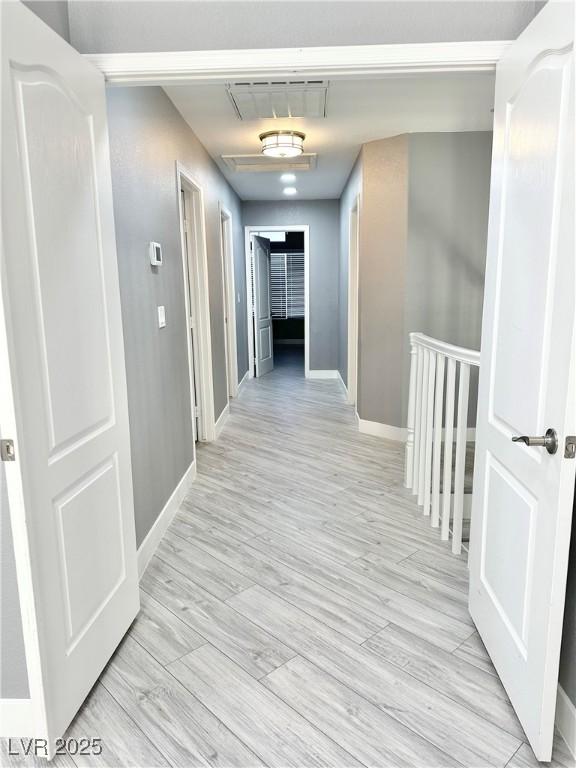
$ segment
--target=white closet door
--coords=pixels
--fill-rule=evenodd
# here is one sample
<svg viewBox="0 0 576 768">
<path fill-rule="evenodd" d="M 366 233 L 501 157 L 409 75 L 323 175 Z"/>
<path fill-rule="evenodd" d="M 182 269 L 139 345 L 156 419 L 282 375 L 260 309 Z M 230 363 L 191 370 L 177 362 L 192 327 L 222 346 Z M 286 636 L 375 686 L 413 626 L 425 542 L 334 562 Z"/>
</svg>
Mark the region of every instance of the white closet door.
<svg viewBox="0 0 576 768">
<path fill-rule="evenodd" d="M 2 400 L 0 415 L 3 439 L 13 439 L 15 460 L 6 464 L 31 695 L 35 713 L 29 735 L 53 740 L 63 734 L 139 609 L 124 353 L 114 229 L 104 81 L 102 75 L 22 4 L 2 2 L 2 198 L 3 248 L 1 265 L 2 313 Z"/>
<path fill-rule="evenodd" d="M 270 243 L 268 239 L 258 236 L 253 236 L 254 278 L 254 319 L 256 371 L 256 377 L 261 376 L 272 371 L 274 367 L 273 352 L 273 335 L 270 294 L 270 274 L 271 270 Z"/>
<path fill-rule="evenodd" d="M 548 761 L 551 755 L 576 461 L 566 450 L 569 435 L 576 435 L 575 362 L 574 155 L 574 3 L 551 0 L 507 52 L 497 68 L 489 231 L 483 322 L 470 559 L 470 611 L 538 759 Z M 512 441 L 517 436 L 542 437 L 550 428 L 557 432 L 558 451 L 549 453 L 546 446 Z"/>
</svg>

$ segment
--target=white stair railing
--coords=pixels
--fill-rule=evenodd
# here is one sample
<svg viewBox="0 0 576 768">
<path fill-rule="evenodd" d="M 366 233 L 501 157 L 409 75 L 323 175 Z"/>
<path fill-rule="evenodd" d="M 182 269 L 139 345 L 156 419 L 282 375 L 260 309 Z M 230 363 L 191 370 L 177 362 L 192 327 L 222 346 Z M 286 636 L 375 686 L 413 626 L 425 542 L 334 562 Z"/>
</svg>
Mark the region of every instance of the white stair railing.
<svg viewBox="0 0 576 768">
<path fill-rule="evenodd" d="M 468 430 L 467 424 L 471 366 L 479 366 L 480 352 L 443 342 L 420 333 L 410 333 L 411 359 L 405 470 L 405 486 L 412 489 L 423 509 L 423 515 L 430 516 L 432 527 L 440 527 L 442 540 L 452 539 L 452 550 L 456 555 L 462 551 L 463 523 L 466 505 L 464 492 Z M 458 394 L 456 400 L 456 381 L 458 377 Z"/>
</svg>

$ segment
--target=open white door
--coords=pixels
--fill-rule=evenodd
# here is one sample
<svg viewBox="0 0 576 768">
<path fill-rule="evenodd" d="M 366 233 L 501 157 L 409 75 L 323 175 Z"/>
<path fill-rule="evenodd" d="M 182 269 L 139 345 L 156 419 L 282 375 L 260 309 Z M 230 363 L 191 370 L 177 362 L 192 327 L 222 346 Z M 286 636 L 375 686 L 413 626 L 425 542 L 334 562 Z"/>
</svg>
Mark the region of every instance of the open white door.
<svg viewBox="0 0 576 768">
<path fill-rule="evenodd" d="M 48 739 L 50 744 L 64 732 L 139 609 L 124 353 L 114 228 L 104 82 L 101 74 L 19 2 L 2 2 L 2 210 L 3 246 L 0 265 L 2 358 L 0 420 L 3 440 L 13 439 L 15 460 L 5 462 L 7 475 L 30 688 L 34 717 L 23 734 Z"/>
<path fill-rule="evenodd" d="M 273 358 L 273 337 L 270 296 L 270 240 L 259 236 L 253 236 L 254 282 L 254 326 L 255 346 L 256 376 L 259 377 L 273 370 L 274 365 Z"/>
<path fill-rule="evenodd" d="M 548 761 L 551 754 L 576 462 L 568 437 L 576 434 L 575 361 L 574 156 L 573 3 L 551 0 L 514 44 L 497 67 L 489 232 L 482 339 L 470 559 L 470 611 L 538 759 Z M 547 447 L 512 441 L 516 436 L 544 436 L 549 428 L 557 432 L 558 452 L 549 453 Z"/>
</svg>

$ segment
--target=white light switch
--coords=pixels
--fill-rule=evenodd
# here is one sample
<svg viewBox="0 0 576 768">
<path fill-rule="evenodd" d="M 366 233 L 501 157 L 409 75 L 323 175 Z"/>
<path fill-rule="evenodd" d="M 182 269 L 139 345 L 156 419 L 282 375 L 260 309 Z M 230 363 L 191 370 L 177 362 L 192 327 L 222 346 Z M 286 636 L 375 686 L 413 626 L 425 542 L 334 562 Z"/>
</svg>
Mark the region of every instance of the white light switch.
<svg viewBox="0 0 576 768">
<path fill-rule="evenodd" d="M 158 321 L 158 328 L 162 328 L 166 326 L 166 323 L 165 306 L 163 305 L 157 307 Z"/>
</svg>

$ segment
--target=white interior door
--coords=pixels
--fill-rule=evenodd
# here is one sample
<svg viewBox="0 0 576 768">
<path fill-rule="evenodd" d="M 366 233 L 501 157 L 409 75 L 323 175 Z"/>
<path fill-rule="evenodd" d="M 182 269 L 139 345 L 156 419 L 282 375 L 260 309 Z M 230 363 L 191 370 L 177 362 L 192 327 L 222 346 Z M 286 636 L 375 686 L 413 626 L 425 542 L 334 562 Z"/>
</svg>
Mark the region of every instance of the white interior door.
<svg viewBox="0 0 576 768">
<path fill-rule="evenodd" d="M 256 377 L 261 376 L 272 371 L 274 366 L 273 357 L 273 334 L 270 299 L 270 240 L 259 236 L 253 236 L 254 280 L 254 325 L 255 345 Z"/>
<path fill-rule="evenodd" d="M 62 735 L 138 611 L 138 592 L 125 368 L 113 215 L 104 82 L 102 75 L 20 3 L 2 3 L 2 206 L 3 248 L 0 266 L 4 335 L 9 364 L 10 403 L 3 397 L 0 413 L 4 438 L 14 439 L 15 460 L 6 463 L 31 694 L 36 714 L 28 735 L 52 740 Z"/>
<path fill-rule="evenodd" d="M 574 156 L 573 3 L 551 0 L 501 60 L 497 70 L 488 250 L 482 340 L 470 560 L 470 611 L 538 759 L 549 761 L 551 754 L 576 462 L 565 454 L 566 436 L 576 435 L 575 362 Z M 545 448 L 512 441 L 513 436 L 543 436 L 550 427 L 557 431 L 558 451 L 552 454 Z"/>
</svg>

